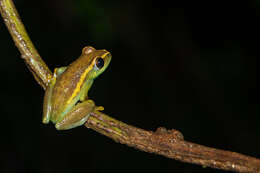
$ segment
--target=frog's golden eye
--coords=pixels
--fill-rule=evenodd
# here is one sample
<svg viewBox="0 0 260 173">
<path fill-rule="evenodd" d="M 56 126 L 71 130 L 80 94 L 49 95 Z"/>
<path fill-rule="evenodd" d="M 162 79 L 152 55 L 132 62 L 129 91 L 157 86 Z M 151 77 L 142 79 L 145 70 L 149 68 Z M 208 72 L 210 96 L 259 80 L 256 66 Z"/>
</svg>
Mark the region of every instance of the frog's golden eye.
<svg viewBox="0 0 260 173">
<path fill-rule="evenodd" d="M 100 58 L 97 58 L 95 62 L 95 66 L 99 69 L 101 69 L 104 65 L 104 60 L 103 59 L 99 57 Z"/>
</svg>

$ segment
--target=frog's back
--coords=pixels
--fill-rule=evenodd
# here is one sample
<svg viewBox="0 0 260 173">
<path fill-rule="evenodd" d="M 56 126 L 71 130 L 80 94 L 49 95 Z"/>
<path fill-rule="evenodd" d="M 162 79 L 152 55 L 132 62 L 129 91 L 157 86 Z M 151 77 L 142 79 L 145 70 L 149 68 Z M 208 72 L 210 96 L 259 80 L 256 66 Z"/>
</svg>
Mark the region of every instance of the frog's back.
<svg viewBox="0 0 260 173">
<path fill-rule="evenodd" d="M 75 61 L 71 64 L 68 67 L 62 74 L 57 77 L 56 83 L 53 89 L 52 102 L 52 120 L 55 121 L 57 120 L 57 116 L 65 111 L 64 109 L 68 107 L 69 103 L 70 104 L 74 105 L 76 101 L 77 103 L 77 98 L 82 87 L 86 77 L 83 76 L 83 74 L 89 66 L 91 62 L 91 57 L 81 56 Z"/>
</svg>

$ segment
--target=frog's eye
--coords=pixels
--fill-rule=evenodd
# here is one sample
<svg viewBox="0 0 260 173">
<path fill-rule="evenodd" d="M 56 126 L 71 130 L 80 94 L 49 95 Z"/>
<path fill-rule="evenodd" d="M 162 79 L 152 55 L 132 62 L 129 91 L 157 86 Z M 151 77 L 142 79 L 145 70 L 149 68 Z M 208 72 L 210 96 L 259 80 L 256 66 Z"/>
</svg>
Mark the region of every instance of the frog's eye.
<svg viewBox="0 0 260 173">
<path fill-rule="evenodd" d="M 99 57 L 100 58 L 97 58 L 95 62 L 95 66 L 99 69 L 101 69 L 104 65 L 104 60 L 103 59 Z"/>
</svg>

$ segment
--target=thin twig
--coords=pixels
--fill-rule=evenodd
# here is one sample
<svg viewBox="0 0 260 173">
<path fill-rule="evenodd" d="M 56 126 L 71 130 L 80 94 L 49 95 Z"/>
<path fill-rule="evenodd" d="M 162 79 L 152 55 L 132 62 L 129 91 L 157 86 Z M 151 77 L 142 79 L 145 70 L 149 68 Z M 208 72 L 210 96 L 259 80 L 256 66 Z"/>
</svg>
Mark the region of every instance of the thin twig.
<svg viewBox="0 0 260 173">
<path fill-rule="evenodd" d="M 21 54 L 21 57 L 25 60 L 26 64 L 36 80 L 45 90 L 52 76 L 52 74 L 48 67 L 42 59 L 35 48 L 28 35 L 23 24 L 15 7 L 12 1 L 13 0 L 0 0 L 0 11 L 7 27 L 15 43 Z"/>
<path fill-rule="evenodd" d="M 124 123 L 110 117 L 100 112 L 96 111 L 92 113 L 85 126 L 94 130 L 118 142 L 143 151 L 158 154 L 163 156 L 181 161 L 224 170 L 228 170 L 237 172 L 252 173 L 260 173 L 260 159 L 255 158 L 243 155 L 238 153 L 227 151 L 211 148 L 185 141 L 182 134 L 176 130 L 167 130 L 164 128 L 158 128 L 156 132 L 143 130 Z M 10 33 L 13 38 L 16 45 L 29 68 L 40 85 L 45 89 L 53 75 L 34 47 L 28 36 L 16 10 L 12 0 L 0 0 L 0 11 Z"/>
</svg>

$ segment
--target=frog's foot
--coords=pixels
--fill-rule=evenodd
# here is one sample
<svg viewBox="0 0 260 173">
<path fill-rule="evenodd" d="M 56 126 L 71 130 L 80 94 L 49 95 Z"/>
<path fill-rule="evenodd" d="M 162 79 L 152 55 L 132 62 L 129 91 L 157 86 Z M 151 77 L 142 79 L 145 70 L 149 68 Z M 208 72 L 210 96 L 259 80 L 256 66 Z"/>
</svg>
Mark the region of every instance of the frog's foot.
<svg viewBox="0 0 260 173">
<path fill-rule="evenodd" d="M 104 107 L 102 106 L 96 106 L 95 109 L 95 111 L 103 111 L 104 109 Z"/>
<path fill-rule="evenodd" d="M 68 67 L 58 67 L 60 68 L 55 68 L 54 71 L 54 76 L 55 78 L 62 74 L 67 68 Z"/>
</svg>

